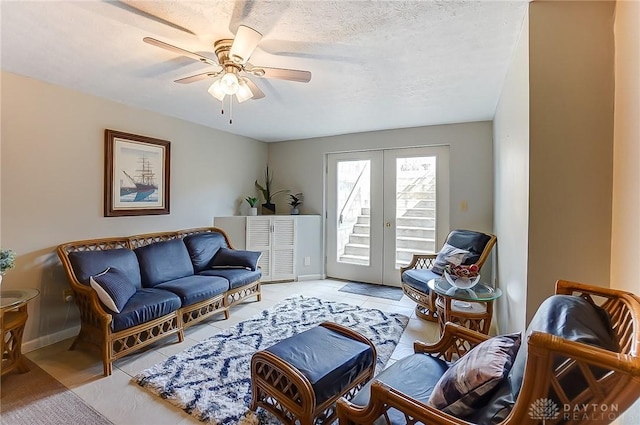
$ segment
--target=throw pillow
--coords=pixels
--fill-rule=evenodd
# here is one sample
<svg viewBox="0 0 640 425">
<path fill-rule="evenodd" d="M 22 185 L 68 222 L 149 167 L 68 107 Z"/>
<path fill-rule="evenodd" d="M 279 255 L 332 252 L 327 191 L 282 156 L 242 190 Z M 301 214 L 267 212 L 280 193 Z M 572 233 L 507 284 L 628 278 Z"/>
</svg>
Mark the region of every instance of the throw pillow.
<svg viewBox="0 0 640 425">
<path fill-rule="evenodd" d="M 444 270 L 445 266 L 450 265 L 456 266 L 462 264 L 465 260 L 471 253 L 469 251 L 461 249 L 445 243 L 441 250 L 439 252 L 435 260 L 431 270 L 438 275 L 442 275 Z"/>
<path fill-rule="evenodd" d="M 104 271 L 96 275 L 90 277 L 90 285 L 96 292 L 99 298 L 106 307 L 115 313 L 119 313 L 131 297 L 135 294 L 136 290 L 135 286 L 131 283 L 126 274 L 116 268 L 110 267 Z"/>
<path fill-rule="evenodd" d="M 509 372 L 519 348 L 521 340 L 521 333 L 493 337 L 479 344 L 458 360 L 444 373 L 437 383 L 429 399 L 428 404 L 446 413 L 462 418 L 474 412 L 477 408 L 482 407 L 505 378 Z"/>
<path fill-rule="evenodd" d="M 244 268 L 253 271 L 257 270 L 257 264 L 263 252 L 254 251 L 238 250 L 221 247 L 217 252 L 214 257 L 211 264 L 211 268 Z"/>
</svg>

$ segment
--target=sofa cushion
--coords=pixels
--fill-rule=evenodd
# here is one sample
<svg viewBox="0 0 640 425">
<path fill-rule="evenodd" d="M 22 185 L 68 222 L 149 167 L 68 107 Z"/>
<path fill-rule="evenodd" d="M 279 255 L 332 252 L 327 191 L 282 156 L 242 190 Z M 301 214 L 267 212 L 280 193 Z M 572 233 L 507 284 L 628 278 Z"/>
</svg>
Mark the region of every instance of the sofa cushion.
<svg viewBox="0 0 640 425">
<path fill-rule="evenodd" d="M 447 243 L 445 243 L 435 259 L 431 270 L 438 275 L 442 275 L 444 270 L 447 265 L 451 265 L 456 266 L 464 263 L 470 254 L 470 252 L 464 249 L 458 248 Z"/>
<path fill-rule="evenodd" d="M 221 233 L 215 232 L 207 232 L 205 233 L 199 233 L 188 235 L 183 239 L 189 253 L 194 269 L 195 273 L 198 273 L 203 270 L 209 268 L 214 257 L 220 248 L 227 248 L 228 246 L 224 237 Z"/>
<path fill-rule="evenodd" d="M 534 331 L 547 333 L 571 340 L 603 348 L 612 351 L 618 351 L 618 344 L 613 334 L 609 316 L 605 310 L 592 304 L 587 300 L 580 297 L 567 295 L 553 295 L 545 300 L 540 306 L 536 312 L 526 331 L 526 335 L 530 335 Z M 507 379 L 499 388 L 486 407 L 473 416 L 472 420 L 482 424 L 497 423 L 502 421 L 511 410 L 521 389 L 527 354 L 527 345 L 523 344 L 522 348 L 517 355 Z M 571 382 L 570 386 L 572 390 L 578 392 L 585 388 L 586 383 L 581 377 L 569 374 L 562 381 Z M 554 367 L 564 360 L 557 358 Z M 602 371 L 596 372 L 596 376 L 601 375 Z"/>
<path fill-rule="evenodd" d="M 229 289 L 229 282 L 224 278 L 212 276 L 207 276 L 193 275 L 157 284 L 154 288 L 166 290 L 172 292 L 180 297 L 182 306 L 188 306 L 208 299 L 223 293 Z"/>
<path fill-rule="evenodd" d="M 512 366 L 514 360 L 520 346 L 521 333 L 497 336 L 489 339 L 479 344 L 458 360 L 447 370 L 439 380 L 429 399 L 428 404 L 451 415 L 462 418 L 472 413 L 480 407 L 484 406 L 500 383 L 505 379 Z"/>
<path fill-rule="evenodd" d="M 424 293 L 428 294 L 430 290 L 427 285 L 427 282 L 432 279 L 439 279 L 442 277 L 429 269 L 410 269 L 403 272 L 401 278 L 402 282 L 407 284 Z"/>
<path fill-rule="evenodd" d="M 90 277 L 98 274 L 104 271 L 109 267 L 116 267 L 127 276 L 130 282 L 137 288 L 141 288 L 141 280 L 139 264 L 136 256 L 132 250 L 125 248 L 96 251 L 91 251 L 71 252 L 68 256 L 74 272 L 79 282 L 88 285 L 90 284 Z"/>
<path fill-rule="evenodd" d="M 371 366 L 375 360 L 373 352 L 369 345 L 322 326 L 317 326 L 286 339 L 264 350 L 275 355 L 301 372 L 309 381 L 314 390 L 317 406 L 349 386 L 355 378 Z M 327 355 L 327 347 L 331 347 L 330 351 L 331 355 Z"/>
<path fill-rule="evenodd" d="M 372 383 L 377 380 L 421 402 L 426 404 L 437 382 L 449 367 L 449 363 L 441 359 L 424 354 L 413 354 L 399 360 L 383 371 L 361 389 L 352 400 L 355 405 L 362 406 L 368 405 L 370 398 L 370 388 Z M 407 424 L 404 414 L 393 408 L 387 411 L 392 424 Z"/>
<path fill-rule="evenodd" d="M 119 313 L 113 315 L 112 330 L 117 332 L 118 331 L 130 328 L 153 320 L 175 311 L 180 308 L 181 304 L 180 298 L 176 295 L 168 291 L 152 288 L 141 288 L 132 296 Z"/>
<path fill-rule="evenodd" d="M 90 285 L 96 292 L 100 300 L 107 308 L 116 313 L 119 313 L 126 303 L 136 291 L 136 287 L 131 283 L 125 274 L 115 267 L 110 267 L 101 273 L 90 277 Z"/>
<path fill-rule="evenodd" d="M 211 268 L 243 268 L 254 271 L 257 269 L 258 262 L 263 252 L 230 249 L 221 247 L 215 255 L 211 264 Z"/>
<path fill-rule="evenodd" d="M 260 270 L 252 271 L 243 268 L 241 269 L 212 269 L 203 271 L 198 275 L 207 276 L 217 276 L 225 279 L 228 281 L 230 289 L 235 289 L 259 280 L 262 274 Z"/>
<path fill-rule="evenodd" d="M 180 239 L 171 240 L 153 243 L 142 247 L 136 248 L 134 251 L 138 258 L 142 283 L 143 287 L 153 287 L 160 283 L 180 278 L 194 274 L 194 269 L 188 252 L 184 242 Z"/>
</svg>

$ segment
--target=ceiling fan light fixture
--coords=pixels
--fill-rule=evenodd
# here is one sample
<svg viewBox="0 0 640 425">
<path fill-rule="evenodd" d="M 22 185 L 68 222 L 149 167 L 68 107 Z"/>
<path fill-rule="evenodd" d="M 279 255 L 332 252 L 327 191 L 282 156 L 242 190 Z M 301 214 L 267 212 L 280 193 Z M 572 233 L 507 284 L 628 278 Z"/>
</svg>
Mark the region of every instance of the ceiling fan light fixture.
<svg viewBox="0 0 640 425">
<path fill-rule="evenodd" d="M 223 90 L 221 82 L 221 79 L 218 79 L 212 84 L 208 90 L 209 93 L 214 97 L 221 101 L 223 101 L 224 98 L 226 94 Z"/>
<path fill-rule="evenodd" d="M 239 81 L 239 86 L 238 90 L 236 94 L 236 97 L 239 103 L 241 103 L 253 97 L 253 94 L 250 88 L 247 83 L 245 78 L 241 78 Z"/>
<path fill-rule="evenodd" d="M 262 34 L 252 28 L 242 25 L 240 25 L 236 33 L 236 35 L 229 53 L 229 57 L 234 63 L 241 64 L 245 64 L 255 49 L 258 43 L 262 39 Z"/>
<path fill-rule="evenodd" d="M 220 81 L 221 87 L 223 92 L 228 95 L 232 95 L 237 93 L 239 88 L 239 84 L 238 77 L 234 73 L 226 72 L 222 77 L 219 81 Z"/>
</svg>

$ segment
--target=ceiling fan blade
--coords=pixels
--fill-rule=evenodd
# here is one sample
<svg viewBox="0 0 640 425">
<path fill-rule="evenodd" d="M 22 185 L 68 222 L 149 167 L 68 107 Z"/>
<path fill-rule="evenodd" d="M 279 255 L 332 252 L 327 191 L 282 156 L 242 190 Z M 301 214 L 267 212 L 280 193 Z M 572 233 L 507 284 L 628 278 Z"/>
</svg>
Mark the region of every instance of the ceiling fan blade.
<svg viewBox="0 0 640 425">
<path fill-rule="evenodd" d="M 262 34 L 252 28 L 242 25 L 240 25 L 237 32 L 229 53 L 229 58 L 234 62 L 240 64 L 245 64 L 257 46 L 262 37 Z"/>
<path fill-rule="evenodd" d="M 216 77 L 222 73 L 222 71 L 217 71 L 213 72 L 208 72 L 194 75 L 176 80 L 174 82 L 182 84 L 186 84 L 199 81 L 204 79 Z"/>
<path fill-rule="evenodd" d="M 147 43 L 188 57 L 201 62 L 212 65 L 218 66 L 218 62 L 213 59 L 208 58 L 193 52 L 183 49 L 161 41 L 150 37 L 144 37 L 143 41 Z"/>
<path fill-rule="evenodd" d="M 255 100 L 260 99 L 265 97 L 265 95 L 258 87 L 255 83 L 248 78 L 246 78 L 245 81 L 249 87 L 253 95 L 252 100 Z"/>
<path fill-rule="evenodd" d="M 273 79 L 279 79 L 306 83 L 310 81 L 312 74 L 308 71 L 279 68 L 259 67 L 254 67 L 249 69 L 245 69 L 245 71 L 259 77 Z"/>
</svg>

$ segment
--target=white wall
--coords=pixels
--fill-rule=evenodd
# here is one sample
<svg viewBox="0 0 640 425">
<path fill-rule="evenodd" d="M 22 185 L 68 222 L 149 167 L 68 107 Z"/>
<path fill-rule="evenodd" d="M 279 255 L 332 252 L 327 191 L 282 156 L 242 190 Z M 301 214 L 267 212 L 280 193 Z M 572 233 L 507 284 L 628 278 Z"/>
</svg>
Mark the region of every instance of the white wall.
<svg viewBox="0 0 640 425">
<path fill-rule="evenodd" d="M 527 316 L 528 322 L 543 300 L 554 293 L 555 281 L 559 279 L 573 280 L 600 286 L 609 286 L 611 241 L 613 164 L 614 51 L 613 26 L 615 3 L 606 1 L 593 2 L 585 1 L 537 1 L 530 4 L 529 17 L 530 132 L 529 225 Z"/>
<path fill-rule="evenodd" d="M 640 157 L 640 125 L 638 119 L 640 112 L 640 1 L 617 1 L 614 30 L 615 42 L 615 98 L 614 131 L 612 233 L 611 256 L 611 287 L 630 291 L 640 296 L 640 281 L 628 277 L 640 275 L 640 251 L 637 246 L 640 239 L 640 169 L 637 164 Z M 637 425 L 640 421 L 640 400 L 620 419 L 620 425 Z"/>
<path fill-rule="evenodd" d="M 518 332 L 526 327 L 527 262 L 528 254 L 529 180 L 529 21 L 527 13 L 508 73 L 506 77 L 493 122 L 495 178 L 494 209 L 494 227 L 499 243 L 496 249 L 497 267 L 495 267 L 498 284 L 504 295 L 496 301 L 496 316 L 498 329 L 502 333 Z"/>
<path fill-rule="evenodd" d="M 41 338 L 30 346 L 41 345 L 74 334 L 73 328 L 79 324 L 76 307 L 62 302 L 62 291 L 69 286 L 54 249 L 58 244 L 73 240 L 170 230 L 211 225 L 215 215 L 230 215 L 235 213 L 243 196 L 255 193 L 254 180 L 260 176 L 267 160 L 267 144 L 84 94 L 13 74 L 2 72 L 2 109 L 1 218 L 1 247 L 14 249 L 18 252 L 17 267 L 6 275 L 3 281 L 3 289 L 30 287 L 39 289 L 42 294 L 29 305 L 29 316 L 24 341 Z M 163 139 L 171 141 L 171 215 L 103 218 L 104 132 L 106 128 Z"/>
</svg>

